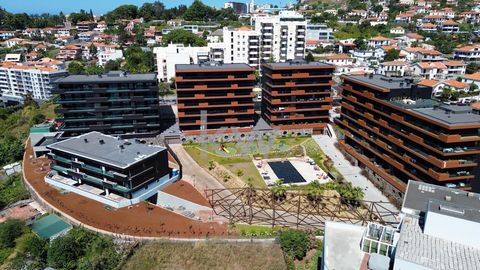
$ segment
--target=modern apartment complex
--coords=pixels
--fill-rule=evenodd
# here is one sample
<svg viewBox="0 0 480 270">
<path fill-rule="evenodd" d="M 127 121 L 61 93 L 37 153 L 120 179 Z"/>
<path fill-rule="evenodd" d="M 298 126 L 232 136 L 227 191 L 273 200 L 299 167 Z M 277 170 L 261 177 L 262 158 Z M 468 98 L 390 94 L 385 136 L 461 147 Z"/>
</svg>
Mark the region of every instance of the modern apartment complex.
<svg viewBox="0 0 480 270">
<path fill-rule="evenodd" d="M 480 132 L 480 112 L 468 106 L 446 105 L 430 99 L 433 90 L 429 87 L 415 84 L 409 78 L 391 78 L 380 75 L 352 75 L 343 77 L 341 118 L 336 122 L 345 132 L 345 141 L 341 143 L 347 153 L 354 157 L 361 165 L 366 167 L 372 178 L 385 187 L 386 191 L 400 199 L 409 180 L 423 181 L 449 187 L 476 191 L 480 191 Z"/>
<path fill-rule="evenodd" d="M 334 40 L 334 36 L 333 35 L 334 30 L 326 25 L 327 24 L 307 24 L 306 31 L 306 40 L 317 40 L 323 42 L 330 42 Z"/>
<path fill-rule="evenodd" d="M 46 100 L 51 98 L 53 86 L 52 82 L 57 79 L 68 75 L 66 71 L 60 71 L 52 68 L 24 66 L 17 64 L 4 62 L 0 67 L 0 89 L 3 102 L 7 103 L 11 102 L 16 103 L 22 103 L 26 95 L 31 95 L 33 99 L 40 100 Z"/>
<path fill-rule="evenodd" d="M 176 180 L 175 176 L 168 163 L 168 154 L 166 148 L 141 144 L 138 140 L 121 140 L 115 137 L 102 134 L 98 132 L 91 132 L 46 146 L 51 151 L 48 155 L 53 162 L 51 166 L 52 171 L 45 177 L 45 181 L 52 185 L 87 197 L 117 208 L 137 203 L 154 195 L 161 188 Z"/>
<path fill-rule="evenodd" d="M 265 121 L 274 127 L 278 127 L 284 129 L 311 128 L 316 132 L 322 131 L 329 121 L 329 111 L 332 107 L 331 87 L 333 83 L 332 76 L 336 66 L 315 62 L 292 62 L 282 63 L 271 63 L 262 65 L 262 115 Z"/>
<path fill-rule="evenodd" d="M 264 17 L 260 17 L 255 20 L 255 30 L 259 32 L 260 38 L 260 56 L 261 62 L 269 61 L 282 62 L 289 60 L 296 60 L 303 59 L 305 54 L 305 35 L 307 22 L 302 15 L 293 11 L 281 11 L 278 16 Z"/>
<path fill-rule="evenodd" d="M 103 133 L 119 135 L 123 137 L 140 136 L 152 136 L 158 133 L 161 127 L 161 119 L 159 113 L 159 103 L 156 74 L 130 74 L 119 72 L 110 72 L 104 75 L 72 75 L 55 81 L 56 87 L 53 93 L 59 95 L 58 101 L 59 107 L 55 110 L 58 115 L 57 120 L 63 122 L 61 129 L 66 137 L 75 136 L 92 131 L 99 131 Z"/>
<path fill-rule="evenodd" d="M 231 64 L 205 63 L 194 65 L 176 65 L 176 81 L 179 125 L 184 134 L 196 134 L 203 130 L 207 132 L 215 132 L 220 129 L 233 129 L 238 128 L 241 132 L 249 131 L 254 124 L 254 118 L 253 89 L 255 82 L 254 68 L 245 64 Z"/>
</svg>

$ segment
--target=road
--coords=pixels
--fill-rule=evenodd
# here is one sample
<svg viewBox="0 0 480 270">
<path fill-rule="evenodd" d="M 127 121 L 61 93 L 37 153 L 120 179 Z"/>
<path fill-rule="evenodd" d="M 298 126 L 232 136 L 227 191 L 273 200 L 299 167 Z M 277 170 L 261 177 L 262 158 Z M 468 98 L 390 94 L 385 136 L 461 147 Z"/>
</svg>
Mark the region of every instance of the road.
<svg viewBox="0 0 480 270">
<path fill-rule="evenodd" d="M 345 180 L 349 181 L 355 186 L 361 187 L 364 190 L 365 196 L 364 200 L 370 201 L 383 202 L 389 202 L 388 198 L 378 189 L 375 187 L 371 181 L 361 174 L 362 170 L 360 167 L 351 165 L 349 161 L 345 159 L 345 158 L 338 148 L 334 145 L 337 141 L 337 138 L 332 138 L 326 135 L 316 135 L 312 137 L 322 149 L 326 155 L 328 155 L 334 163 L 334 165 L 340 173 L 344 176 Z M 393 204 L 388 204 L 388 209 L 392 211 L 399 211 Z"/>
</svg>

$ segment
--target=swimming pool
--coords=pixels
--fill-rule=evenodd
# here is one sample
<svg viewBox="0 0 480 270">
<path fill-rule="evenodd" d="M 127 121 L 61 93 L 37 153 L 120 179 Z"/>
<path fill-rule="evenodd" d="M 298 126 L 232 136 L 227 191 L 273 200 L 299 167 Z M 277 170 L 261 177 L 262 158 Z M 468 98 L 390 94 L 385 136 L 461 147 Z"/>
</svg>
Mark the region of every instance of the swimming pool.
<svg viewBox="0 0 480 270">
<path fill-rule="evenodd" d="M 284 184 L 288 184 L 303 183 L 307 182 L 303 177 L 291 163 L 290 161 L 272 161 L 267 163 L 269 164 L 275 174 L 278 178 L 283 180 Z"/>
</svg>

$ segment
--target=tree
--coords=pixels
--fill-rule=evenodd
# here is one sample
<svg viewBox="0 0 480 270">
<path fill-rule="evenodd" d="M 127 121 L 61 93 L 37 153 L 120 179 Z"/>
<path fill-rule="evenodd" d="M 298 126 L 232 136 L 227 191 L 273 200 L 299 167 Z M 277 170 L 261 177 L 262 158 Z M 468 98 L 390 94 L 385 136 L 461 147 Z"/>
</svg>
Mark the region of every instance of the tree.
<svg viewBox="0 0 480 270">
<path fill-rule="evenodd" d="M 26 236 L 21 238 L 21 241 L 18 242 L 19 249 L 20 249 L 22 253 L 24 253 L 26 257 L 32 259 L 36 261 L 40 261 L 45 262 L 47 258 L 47 246 L 48 242 L 45 240 L 32 233 L 31 233 L 26 235 Z"/>
<path fill-rule="evenodd" d="M 138 17 L 138 10 L 137 6 L 133 5 L 122 5 L 109 12 L 105 15 L 105 19 L 108 24 L 113 24 L 118 20 L 127 20 L 134 19 Z"/>
<path fill-rule="evenodd" d="M 286 191 L 286 187 L 283 185 L 283 181 L 281 180 L 277 180 L 271 189 L 273 196 L 275 200 L 281 200 L 285 199 L 287 190 Z"/>
<path fill-rule="evenodd" d="M 466 72 L 467 74 L 471 74 L 476 73 L 479 69 L 480 71 L 480 64 L 475 62 L 473 62 L 469 63 L 466 67 Z"/>
<path fill-rule="evenodd" d="M 129 72 L 134 73 L 145 73 L 152 72 L 154 68 L 154 58 L 153 53 L 149 50 L 143 50 L 139 45 L 133 45 L 128 47 L 126 51 L 126 58 L 125 56 L 126 63 L 123 67 L 123 69 Z"/>
<path fill-rule="evenodd" d="M 103 67 L 95 65 L 90 65 L 85 68 L 85 73 L 88 75 L 100 75 L 104 73 L 104 71 Z"/>
<path fill-rule="evenodd" d="M 183 29 L 176 29 L 163 36 L 162 41 L 165 46 L 171 43 L 180 43 L 185 45 L 186 46 L 190 45 L 193 46 L 206 46 L 207 44 L 206 40 L 200 37 L 199 37 L 191 32 Z"/>
<path fill-rule="evenodd" d="M 83 63 L 79 61 L 74 61 L 70 62 L 67 69 L 70 75 L 77 75 L 84 74 L 85 70 L 85 67 Z"/>
<path fill-rule="evenodd" d="M 367 45 L 364 39 L 365 38 L 358 38 L 354 40 L 354 43 L 357 49 L 361 50 L 365 50 L 367 49 Z"/>
<path fill-rule="evenodd" d="M 104 66 L 104 70 L 105 72 L 114 71 L 120 70 L 120 61 L 118 60 L 109 60 Z"/>
<path fill-rule="evenodd" d="M 305 256 L 310 247 L 310 243 L 309 238 L 306 232 L 298 230 L 288 229 L 287 230 L 281 231 L 279 235 L 279 242 L 282 249 L 285 253 L 293 257 L 298 260 L 302 260 Z"/>
<path fill-rule="evenodd" d="M 325 191 L 325 186 L 321 184 L 316 180 L 312 182 L 307 186 L 307 197 L 311 202 L 318 203 L 322 196 Z"/>
<path fill-rule="evenodd" d="M 308 52 L 308 53 L 305 58 L 305 59 L 307 62 L 311 62 L 315 61 L 315 60 L 311 52 Z"/>
<path fill-rule="evenodd" d="M 15 219 L 9 219 L 3 223 L 0 224 L 0 248 L 11 248 L 15 246 L 15 239 L 17 239 L 21 234 L 22 236 L 23 231 L 25 228 L 25 223 L 19 220 Z"/>
<path fill-rule="evenodd" d="M 400 58 L 400 51 L 395 49 L 390 49 L 392 50 L 389 50 L 386 54 L 384 58 L 385 61 L 393 61 L 399 58 Z"/>
<path fill-rule="evenodd" d="M 90 54 L 92 55 L 96 55 L 98 51 L 98 50 L 94 43 L 92 43 L 89 47 Z"/>
<path fill-rule="evenodd" d="M 206 21 L 210 19 L 214 12 L 214 10 L 210 7 L 204 4 L 199 0 L 194 0 L 192 4 L 188 8 L 185 13 L 184 12 L 183 18 L 188 21 Z"/>
<path fill-rule="evenodd" d="M 48 264 L 55 268 L 68 269 L 75 269 L 77 260 L 83 254 L 82 248 L 79 244 L 74 237 L 73 237 L 69 234 L 57 238 L 52 241 L 48 250 L 47 255 L 48 260 Z"/>
</svg>

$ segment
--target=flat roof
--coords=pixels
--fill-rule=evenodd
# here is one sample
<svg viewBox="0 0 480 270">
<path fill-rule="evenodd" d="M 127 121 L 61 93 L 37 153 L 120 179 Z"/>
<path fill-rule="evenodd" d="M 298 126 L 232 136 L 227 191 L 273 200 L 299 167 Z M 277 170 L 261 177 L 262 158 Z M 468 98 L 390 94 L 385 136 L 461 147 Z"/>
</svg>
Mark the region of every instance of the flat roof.
<svg viewBox="0 0 480 270">
<path fill-rule="evenodd" d="M 335 68 L 332 65 L 321 62 L 316 62 L 296 61 L 288 61 L 286 62 L 271 63 L 267 63 L 264 65 L 274 68 L 294 67 L 330 67 Z"/>
<path fill-rule="evenodd" d="M 361 269 L 362 261 L 367 254 L 361 250 L 361 241 L 366 227 L 344 223 L 327 221 L 325 224 L 324 239 L 324 255 L 323 257 L 325 268 L 326 269 L 356 270 Z"/>
<path fill-rule="evenodd" d="M 34 222 L 32 226 L 32 230 L 38 235 L 44 239 L 48 239 L 54 236 L 62 233 L 72 228 L 72 225 L 64 221 L 58 216 L 54 214 L 49 215 L 44 217 Z"/>
<path fill-rule="evenodd" d="M 383 75 L 375 74 L 371 74 L 367 75 L 348 75 L 343 77 L 355 80 L 360 82 L 387 89 L 410 89 L 412 85 L 413 79 L 406 77 L 398 78 L 392 77 L 388 77 Z"/>
<path fill-rule="evenodd" d="M 101 82 L 105 83 L 112 82 L 121 82 L 144 81 L 156 81 L 156 73 L 130 74 L 126 74 L 122 72 L 110 72 L 102 75 L 70 75 L 66 77 L 55 80 L 55 83 L 86 83 Z"/>
<path fill-rule="evenodd" d="M 401 259 L 413 263 L 424 266 L 429 269 L 447 270 L 452 269 L 464 270 L 475 269 L 480 269 L 480 249 L 465 245 L 459 243 L 428 235 L 423 233 L 419 217 L 416 217 L 408 215 L 404 217 L 400 232 L 400 236 L 396 247 L 395 260 Z M 462 228 L 453 228 L 457 230 Z"/>
<path fill-rule="evenodd" d="M 79 136 L 70 138 L 47 146 L 48 149 L 56 150 L 66 152 L 70 154 L 79 156 L 117 167 L 125 168 L 134 164 L 167 149 L 163 147 L 147 145 L 139 143 L 134 140 L 122 139 L 112 136 L 103 134 L 99 132 L 94 131 Z M 103 143 L 99 142 L 103 139 Z"/>
<path fill-rule="evenodd" d="M 411 209 L 418 212 L 425 212 L 430 211 L 440 213 L 442 214 L 476 222 L 480 222 L 480 194 L 435 185 L 422 182 L 414 181 L 410 180 L 408 183 L 402 208 L 402 213 L 404 208 Z M 459 211 L 448 211 L 440 210 L 440 205 L 447 206 L 464 212 L 462 215 L 457 214 Z"/>
<path fill-rule="evenodd" d="M 452 125 L 476 124 L 480 124 L 480 114 L 473 113 L 473 109 L 468 106 L 460 106 L 452 105 L 448 106 L 443 104 L 440 108 L 418 108 L 411 110 L 433 120 L 440 121 Z M 464 108 L 461 111 L 458 107 Z M 451 110 L 447 110 L 450 108 L 451 106 Z"/>
<path fill-rule="evenodd" d="M 241 63 L 225 64 L 220 63 L 216 63 L 206 62 L 208 63 L 196 64 L 176 64 L 175 67 L 176 70 L 212 70 L 231 69 L 253 69 L 253 67 L 247 64 Z"/>
</svg>

